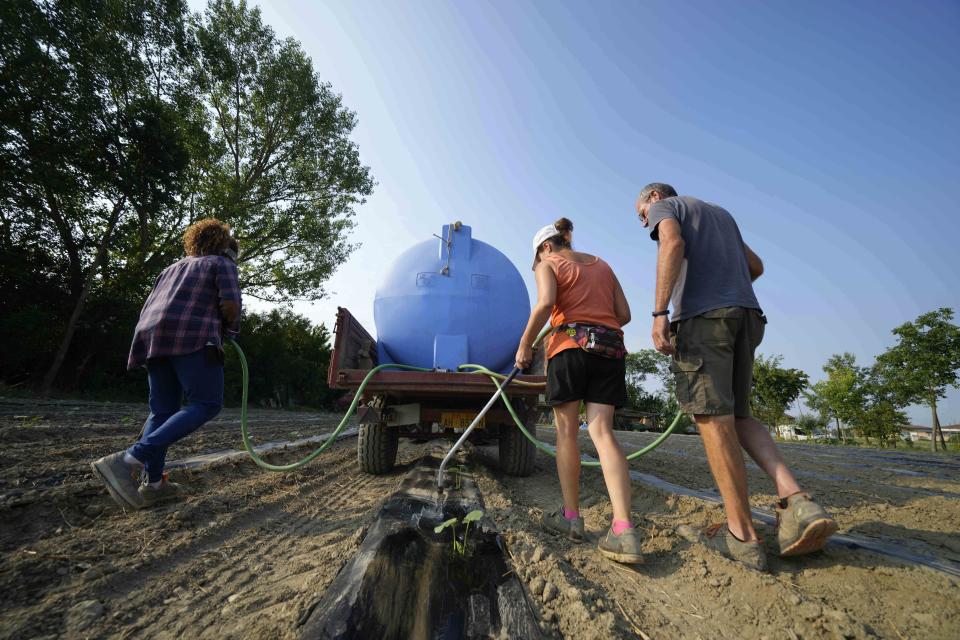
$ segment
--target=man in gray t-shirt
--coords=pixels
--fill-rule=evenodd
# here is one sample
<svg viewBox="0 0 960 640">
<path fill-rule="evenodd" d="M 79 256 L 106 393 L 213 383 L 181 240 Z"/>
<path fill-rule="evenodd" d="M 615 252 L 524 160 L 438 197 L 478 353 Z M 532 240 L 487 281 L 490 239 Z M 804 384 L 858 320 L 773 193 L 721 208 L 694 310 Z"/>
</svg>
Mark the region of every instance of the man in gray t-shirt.
<svg viewBox="0 0 960 640">
<path fill-rule="evenodd" d="M 669 218 L 677 221 L 685 247 L 684 257 L 672 294 L 673 322 L 696 316 L 715 309 L 726 307 L 760 308 L 753 290 L 746 250 L 738 227 L 731 214 L 721 207 L 689 196 L 674 196 L 652 202 L 647 210 L 647 219 L 653 241 L 658 239 L 658 226 L 664 220 Z"/>
<path fill-rule="evenodd" d="M 643 188 L 636 204 L 637 212 L 658 246 L 654 318 L 652 336 L 656 350 L 671 355 L 677 401 L 684 412 L 693 416 L 703 441 L 711 471 L 723 499 L 728 521 L 696 533 L 697 539 L 711 549 L 760 570 L 766 569 L 766 554 L 752 523 L 742 447 L 775 482 L 778 494 L 778 543 L 782 557 L 818 551 L 838 528 L 833 519 L 800 488 L 765 426 L 751 417 L 750 400 L 754 354 L 763 337 L 765 321 L 751 283 L 763 273 L 763 263 L 745 243 L 731 214 L 720 206 L 679 194 L 668 184 L 653 183 Z M 670 302 L 673 306 L 672 324 L 668 318 Z"/>
</svg>

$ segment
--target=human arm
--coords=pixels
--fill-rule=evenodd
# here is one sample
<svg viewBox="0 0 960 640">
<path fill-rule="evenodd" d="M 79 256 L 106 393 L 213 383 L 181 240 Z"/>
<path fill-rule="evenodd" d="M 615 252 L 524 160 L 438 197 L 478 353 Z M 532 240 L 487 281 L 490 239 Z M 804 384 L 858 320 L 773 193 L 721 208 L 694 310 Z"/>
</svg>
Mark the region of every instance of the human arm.
<svg viewBox="0 0 960 640">
<path fill-rule="evenodd" d="M 555 273 L 547 262 L 541 261 L 535 269 L 535 276 L 538 294 L 536 303 L 531 311 L 526 328 L 520 340 L 515 360 L 516 367 L 522 370 L 528 367 L 532 361 L 532 349 L 533 343 L 542 328 L 549 318 L 556 301 L 557 291 L 557 282 Z"/>
<path fill-rule="evenodd" d="M 239 335 L 239 323 L 242 310 L 242 304 L 237 266 L 231 260 L 223 258 L 218 266 L 216 281 L 218 292 L 218 304 L 224 328 L 223 332 L 226 337 L 235 338 Z"/>
<path fill-rule="evenodd" d="M 747 261 L 750 277 L 752 282 L 757 280 L 763 273 L 764 269 L 762 261 L 750 248 L 745 242 L 743 245 Z"/>
<path fill-rule="evenodd" d="M 621 285 L 614 274 L 615 289 L 614 292 L 614 311 L 621 328 L 631 321 L 631 313 L 629 305 Z"/>
<path fill-rule="evenodd" d="M 685 249 L 685 243 L 682 237 L 679 222 L 673 218 L 665 218 L 657 225 L 658 235 L 658 252 L 654 310 L 659 311 L 667 309 L 682 265 Z M 669 318 L 664 315 L 654 318 L 652 334 L 654 347 L 661 353 L 672 355 L 674 348 L 670 341 L 669 330 Z"/>
</svg>

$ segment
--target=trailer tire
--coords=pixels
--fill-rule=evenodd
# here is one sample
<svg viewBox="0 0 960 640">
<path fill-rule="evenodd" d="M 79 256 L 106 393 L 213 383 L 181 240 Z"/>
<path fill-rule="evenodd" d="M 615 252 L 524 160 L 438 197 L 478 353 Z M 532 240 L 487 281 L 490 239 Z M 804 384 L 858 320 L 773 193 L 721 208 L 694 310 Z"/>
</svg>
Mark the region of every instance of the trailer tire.
<svg viewBox="0 0 960 640">
<path fill-rule="evenodd" d="M 358 443 L 358 462 L 361 470 L 369 474 L 378 475 L 386 474 L 392 470 L 395 464 L 399 440 L 399 431 L 395 428 L 390 428 L 383 424 L 363 424 L 359 426 Z"/>
<path fill-rule="evenodd" d="M 517 427 L 512 425 L 501 427 L 499 437 L 499 463 L 502 470 L 509 475 L 523 477 L 531 475 L 534 470 L 536 448 Z M 536 438 L 536 427 L 532 425 L 526 428 Z"/>
</svg>

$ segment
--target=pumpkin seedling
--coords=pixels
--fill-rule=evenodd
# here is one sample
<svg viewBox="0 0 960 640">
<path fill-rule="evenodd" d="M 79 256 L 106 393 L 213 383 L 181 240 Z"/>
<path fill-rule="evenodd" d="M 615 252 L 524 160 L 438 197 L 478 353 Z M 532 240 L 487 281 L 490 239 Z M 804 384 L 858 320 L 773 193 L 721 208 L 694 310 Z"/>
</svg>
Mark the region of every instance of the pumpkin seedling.
<svg viewBox="0 0 960 640">
<path fill-rule="evenodd" d="M 470 523 L 479 520 L 483 515 L 483 510 L 473 510 L 464 516 L 463 521 L 465 525 L 462 542 L 457 540 L 456 531 L 456 525 L 460 520 L 456 517 L 449 519 L 438 525 L 434 529 L 435 533 L 440 534 L 445 528 L 451 528 L 453 553 L 465 557 Z"/>
</svg>

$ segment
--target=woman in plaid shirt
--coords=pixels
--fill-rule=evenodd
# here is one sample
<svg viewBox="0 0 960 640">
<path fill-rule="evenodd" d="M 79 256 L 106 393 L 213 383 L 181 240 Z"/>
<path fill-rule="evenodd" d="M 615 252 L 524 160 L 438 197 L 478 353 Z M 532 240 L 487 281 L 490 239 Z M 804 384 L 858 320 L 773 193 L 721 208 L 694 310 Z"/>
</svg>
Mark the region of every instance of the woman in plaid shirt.
<svg viewBox="0 0 960 640">
<path fill-rule="evenodd" d="M 113 499 L 123 507 L 138 509 L 177 495 L 180 486 L 167 481 L 163 470 L 167 448 L 196 430 L 219 413 L 223 402 L 223 338 L 238 334 L 241 300 L 236 262 L 236 241 L 231 238 L 229 226 L 215 219 L 204 219 L 190 226 L 182 237 L 187 256 L 162 272 L 144 305 L 135 331 L 128 360 L 128 370 L 146 366 L 150 385 L 149 404 L 151 413 L 145 423 L 140 439 L 128 449 L 105 457 L 92 463 L 93 470 L 104 482 Z M 148 480 L 141 485 L 139 480 L 144 470 Z M 184 394 L 188 403 L 180 406 Z"/>
</svg>

